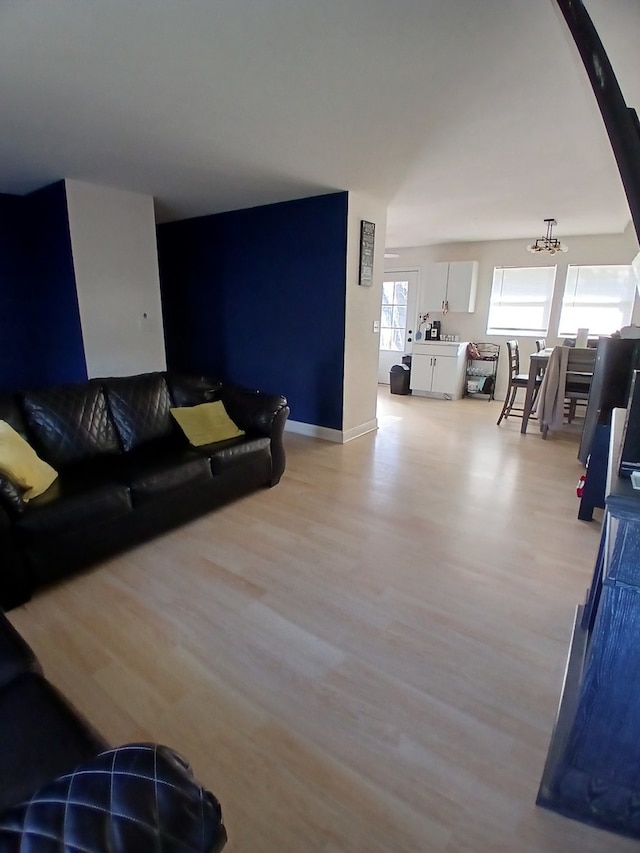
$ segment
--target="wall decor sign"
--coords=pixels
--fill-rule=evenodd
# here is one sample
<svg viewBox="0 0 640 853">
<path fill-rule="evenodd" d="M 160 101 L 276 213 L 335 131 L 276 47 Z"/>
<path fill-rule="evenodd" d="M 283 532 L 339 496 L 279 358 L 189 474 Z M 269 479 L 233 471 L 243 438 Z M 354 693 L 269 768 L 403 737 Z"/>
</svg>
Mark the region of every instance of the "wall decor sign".
<svg viewBox="0 0 640 853">
<path fill-rule="evenodd" d="M 360 239 L 360 256 L 359 279 L 359 285 L 368 287 L 372 286 L 373 282 L 374 247 L 375 231 L 375 223 L 363 220 L 361 220 Z"/>
</svg>

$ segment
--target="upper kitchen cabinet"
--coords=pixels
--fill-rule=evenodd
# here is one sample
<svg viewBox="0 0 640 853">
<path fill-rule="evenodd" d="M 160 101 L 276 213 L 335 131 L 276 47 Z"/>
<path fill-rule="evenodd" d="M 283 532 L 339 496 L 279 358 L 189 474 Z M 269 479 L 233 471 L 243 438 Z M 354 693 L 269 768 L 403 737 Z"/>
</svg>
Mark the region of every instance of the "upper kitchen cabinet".
<svg viewBox="0 0 640 853">
<path fill-rule="evenodd" d="M 437 313 L 460 312 L 469 313 L 475 311 L 475 303 L 478 273 L 478 261 L 456 261 L 435 263 L 424 269 L 422 280 L 419 311 L 423 313 Z"/>
</svg>

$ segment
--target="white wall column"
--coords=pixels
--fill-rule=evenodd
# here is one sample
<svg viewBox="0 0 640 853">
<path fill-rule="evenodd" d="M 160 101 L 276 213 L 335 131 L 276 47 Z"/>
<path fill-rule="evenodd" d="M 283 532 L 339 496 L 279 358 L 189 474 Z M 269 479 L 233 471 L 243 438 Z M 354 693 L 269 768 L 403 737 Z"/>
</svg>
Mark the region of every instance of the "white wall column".
<svg viewBox="0 0 640 853">
<path fill-rule="evenodd" d="M 380 319 L 382 281 L 384 270 L 384 253 L 386 226 L 386 203 L 358 193 L 350 192 L 348 205 L 345 336 L 343 394 L 343 442 L 378 428 L 376 414 L 380 333 L 373 330 L 374 323 Z M 361 220 L 373 221 L 376 225 L 373 285 L 369 287 L 359 286 L 360 232 Z"/>
<path fill-rule="evenodd" d="M 125 375 L 166 369 L 166 362 L 161 305 L 153 197 L 73 180 L 65 180 L 71 242 L 88 377 Z"/>
</svg>

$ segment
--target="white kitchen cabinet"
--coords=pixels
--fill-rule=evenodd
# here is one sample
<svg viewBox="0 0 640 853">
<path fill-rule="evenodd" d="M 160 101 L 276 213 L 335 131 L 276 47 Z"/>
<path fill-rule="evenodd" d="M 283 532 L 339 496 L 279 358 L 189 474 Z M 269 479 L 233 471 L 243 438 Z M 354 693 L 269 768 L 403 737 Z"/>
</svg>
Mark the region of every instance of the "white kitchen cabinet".
<svg viewBox="0 0 640 853">
<path fill-rule="evenodd" d="M 463 393 L 465 377 L 467 342 L 431 342 L 429 343 L 414 343 L 412 357 L 410 387 L 413 393 L 420 396 L 433 396 L 448 399 L 459 399 Z"/>
<path fill-rule="evenodd" d="M 475 311 L 475 303 L 478 273 L 478 261 L 456 261 L 435 263 L 426 268 L 422 277 L 419 312 L 424 313 L 441 313 L 460 312 L 469 313 Z"/>
</svg>

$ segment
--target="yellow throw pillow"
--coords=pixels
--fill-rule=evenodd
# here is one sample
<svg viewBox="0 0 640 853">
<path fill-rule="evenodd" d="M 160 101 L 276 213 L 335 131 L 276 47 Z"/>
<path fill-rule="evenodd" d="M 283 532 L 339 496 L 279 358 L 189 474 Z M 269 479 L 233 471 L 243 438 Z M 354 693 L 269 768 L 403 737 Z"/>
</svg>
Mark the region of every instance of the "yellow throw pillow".
<svg viewBox="0 0 640 853">
<path fill-rule="evenodd" d="M 47 463 L 40 458 L 26 441 L 6 422 L 0 420 L 0 473 L 4 475 L 17 486 L 25 491 L 22 497 L 26 501 L 43 493 L 54 481 L 58 476 L 56 471 Z"/>
<path fill-rule="evenodd" d="M 240 430 L 228 415 L 221 400 L 189 407 L 171 408 L 171 412 L 189 441 L 194 446 L 200 446 L 238 437 L 245 434 L 243 430 Z"/>
</svg>

